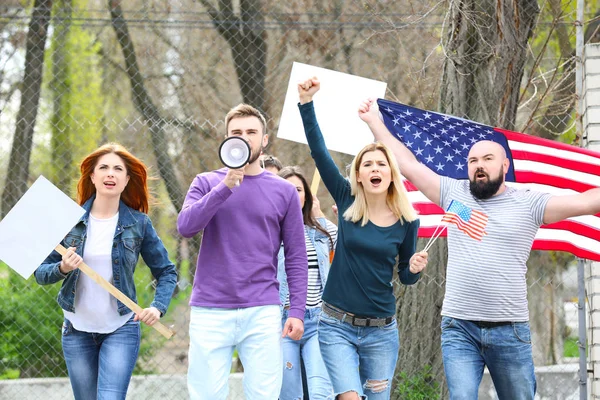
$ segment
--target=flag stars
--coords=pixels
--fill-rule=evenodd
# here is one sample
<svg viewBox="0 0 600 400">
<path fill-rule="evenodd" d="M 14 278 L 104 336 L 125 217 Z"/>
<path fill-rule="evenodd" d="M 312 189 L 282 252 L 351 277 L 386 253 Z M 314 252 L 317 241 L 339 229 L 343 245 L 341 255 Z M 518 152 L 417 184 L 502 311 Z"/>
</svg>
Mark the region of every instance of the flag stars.
<svg viewBox="0 0 600 400">
<path fill-rule="evenodd" d="M 495 133 L 494 128 L 474 122 L 452 116 L 429 111 L 421 110 L 401 105 L 395 107 L 389 103 L 383 105 L 380 110 L 386 124 L 397 138 L 414 154 L 418 161 L 439 174 L 462 179 L 466 178 L 468 167 L 467 154 L 472 145 L 478 141 L 492 138 Z"/>
</svg>

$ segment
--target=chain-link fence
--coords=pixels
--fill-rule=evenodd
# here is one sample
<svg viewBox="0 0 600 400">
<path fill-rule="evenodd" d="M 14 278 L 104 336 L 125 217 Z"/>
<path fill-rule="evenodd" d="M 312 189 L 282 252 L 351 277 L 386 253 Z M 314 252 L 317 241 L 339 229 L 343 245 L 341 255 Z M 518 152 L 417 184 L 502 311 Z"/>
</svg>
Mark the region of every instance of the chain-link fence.
<svg viewBox="0 0 600 400">
<path fill-rule="evenodd" d="M 223 117 L 230 108 L 244 100 L 266 112 L 271 142 L 268 151 L 288 165 L 301 165 L 309 177 L 315 169 L 306 146 L 275 138 L 293 60 L 387 82 L 387 98 L 545 137 L 576 143 L 575 118 L 575 1 L 515 2 L 476 1 L 432 1 L 252 0 L 238 2 L 205 0 L 98 1 L 94 0 L 4 0 L 0 6 L 0 161 L 2 200 L 0 208 L 4 216 L 40 173 L 73 196 L 80 159 L 103 142 L 118 141 L 150 165 L 155 180 L 151 183 L 156 201 L 149 214 L 179 271 L 179 286 L 163 322 L 174 327 L 178 335 L 167 341 L 151 329 L 144 327 L 142 345 L 130 393 L 132 398 L 186 398 L 189 301 L 199 238 L 185 239 L 177 234 L 175 222 L 188 186 L 196 174 L 221 167 L 216 151 L 224 133 Z M 60 341 L 61 311 L 55 300 L 60 285 L 41 287 L 0 265 L 0 380 L 67 377 Z M 440 352 L 440 313 L 445 283 L 445 243 L 441 239 L 431 251 L 433 258 L 424 277 L 413 287 L 397 287 L 401 347 L 392 398 L 413 399 L 447 398 Z M 552 366 L 557 372 L 569 370 L 570 358 L 578 356 L 573 299 L 578 291 L 571 257 L 560 253 L 533 253 L 528 266 L 529 300 L 536 366 Z M 153 296 L 153 282 L 148 268 L 139 264 L 136 275 L 139 304 L 147 307 Z M 0 386 L 0 398 L 33 398 L 24 386 Z M 67 398 L 71 391 L 61 392 L 53 381 L 44 381 L 44 399 Z M 589 4 L 586 40 L 595 41 L 595 2 Z M 560 380 L 544 380 L 539 392 L 558 393 L 565 384 Z M 322 187 L 318 193 L 324 210 L 330 218 L 332 201 Z M 233 374 L 231 399 L 243 398 L 238 376 Z M 333 155 L 342 169 L 352 160 L 348 155 Z M 243 369 L 234 359 L 232 373 Z"/>
</svg>

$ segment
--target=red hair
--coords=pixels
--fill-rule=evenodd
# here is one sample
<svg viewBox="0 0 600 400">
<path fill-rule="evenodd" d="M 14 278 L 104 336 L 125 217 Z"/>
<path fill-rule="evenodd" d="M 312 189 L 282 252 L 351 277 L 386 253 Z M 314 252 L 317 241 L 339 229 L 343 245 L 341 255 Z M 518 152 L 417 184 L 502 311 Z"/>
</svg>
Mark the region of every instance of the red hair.
<svg viewBox="0 0 600 400">
<path fill-rule="evenodd" d="M 130 179 L 121 195 L 121 200 L 128 206 L 134 209 L 147 214 L 149 209 L 149 202 L 150 196 L 147 184 L 147 167 L 143 162 L 128 151 L 121 145 L 117 143 L 108 143 L 103 145 L 84 158 L 80 165 L 81 176 L 77 186 L 77 201 L 81 206 L 97 191 L 90 178 L 98 162 L 99 158 L 107 154 L 113 153 L 117 155 L 124 161 L 125 165 L 126 171 Z"/>
</svg>

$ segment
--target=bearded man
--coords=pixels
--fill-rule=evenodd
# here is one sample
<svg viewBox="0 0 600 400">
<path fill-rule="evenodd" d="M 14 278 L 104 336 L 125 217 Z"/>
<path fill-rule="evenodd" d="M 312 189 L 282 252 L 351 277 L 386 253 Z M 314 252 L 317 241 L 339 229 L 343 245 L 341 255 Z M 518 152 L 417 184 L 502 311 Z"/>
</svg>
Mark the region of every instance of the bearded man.
<svg viewBox="0 0 600 400">
<path fill-rule="evenodd" d="M 445 295 L 442 309 L 441 338 L 444 367 L 451 400 L 478 399 L 478 390 L 486 365 L 500 400 L 534 400 L 536 388 L 527 302 L 526 263 L 536 234 L 541 224 L 550 224 L 571 217 L 600 213 L 600 188 L 573 195 L 557 196 L 527 189 L 505 186 L 505 176 L 509 170 L 510 162 L 503 146 L 493 141 L 479 141 L 472 146 L 467 156 L 468 180 L 459 180 L 441 176 L 419 161 L 405 145 L 391 134 L 379 117 L 377 103 L 371 99 L 360 104 L 359 116 L 368 124 L 376 139 L 392 149 L 402 172 L 428 199 L 446 210 L 452 201 L 459 201 L 466 211 L 487 214 L 486 234 L 479 240 L 461 232 L 455 224 L 448 226 L 448 258 Z"/>
</svg>

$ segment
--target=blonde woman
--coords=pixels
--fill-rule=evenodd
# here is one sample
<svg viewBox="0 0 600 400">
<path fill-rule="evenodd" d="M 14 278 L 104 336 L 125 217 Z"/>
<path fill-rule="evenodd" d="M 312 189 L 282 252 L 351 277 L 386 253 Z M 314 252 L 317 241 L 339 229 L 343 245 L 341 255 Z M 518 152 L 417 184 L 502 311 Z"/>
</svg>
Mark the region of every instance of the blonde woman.
<svg viewBox="0 0 600 400">
<path fill-rule="evenodd" d="M 338 225 L 338 240 L 335 255 L 322 297 L 323 303 L 318 327 L 320 348 L 337 400 L 367 398 L 371 400 L 389 399 L 399 346 L 394 295 L 391 280 L 397 260 L 400 282 L 410 285 L 417 281 L 426 265 L 426 253 L 414 254 L 419 224 L 416 213 L 407 197 L 395 159 L 387 147 L 380 143 L 373 143 L 363 148 L 353 160 L 349 180 L 343 177 L 329 154 L 316 119 L 312 98 L 320 88 L 320 83 L 316 77 L 297 84 L 300 100 L 299 107 L 311 153 L 324 183 L 334 199 L 339 210 Z"/>
</svg>

